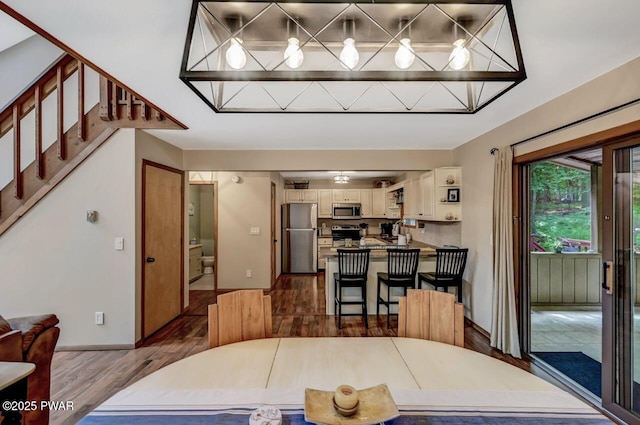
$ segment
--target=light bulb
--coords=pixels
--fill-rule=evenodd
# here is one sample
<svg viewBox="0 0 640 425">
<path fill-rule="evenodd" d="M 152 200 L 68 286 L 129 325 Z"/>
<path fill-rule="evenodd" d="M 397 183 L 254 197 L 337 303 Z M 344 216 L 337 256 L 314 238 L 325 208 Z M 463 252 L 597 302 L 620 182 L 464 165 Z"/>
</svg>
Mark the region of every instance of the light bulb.
<svg viewBox="0 0 640 425">
<path fill-rule="evenodd" d="M 288 46 L 284 52 L 284 56 L 285 62 L 287 66 L 293 69 L 299 68 L 302 64 L 304 59 L 303 51 L 299 47 L 300 43 L 297 38 L 288 38 Z"/>
<path fill-rule="evenodd" d="M 340 54 L 341 65 L 346 69 L 352 69 L 356 67 L 359 61 L 359 54 L 355 46 L 355 40 L 352 38 L 348 38 L 343 41 L 344 47 Z"/>
<path fill-rule="evenodd" d="M 415 59 L 414 51 L 410 44 L 411 40 L 408 38 L 404 38 L 400 40 L 400 45 L 395 55 L 395 62 L 399 69 L 406 69 L 410 67 L 413 63 Z"/>
<path fill-rule="evenodd" d="M 467 66 L 469 62 L 470 58 L 470 52 L 464 46 L 465 39 L 457 39 L 453 44 L 454 48 L 451 53 L 449 57 L 449 64 L 452 69 L 456 70 L 460 70 Z"/>
<path fill-rule="evenodd" d="M 242 69 L 246 64 L 246 55 L 241 45 L 243 41 L 238 38 L 231 38 L 231 46 L 227 50 L 225 57 L 228 65 L 234 69 Z"/>
</svg>

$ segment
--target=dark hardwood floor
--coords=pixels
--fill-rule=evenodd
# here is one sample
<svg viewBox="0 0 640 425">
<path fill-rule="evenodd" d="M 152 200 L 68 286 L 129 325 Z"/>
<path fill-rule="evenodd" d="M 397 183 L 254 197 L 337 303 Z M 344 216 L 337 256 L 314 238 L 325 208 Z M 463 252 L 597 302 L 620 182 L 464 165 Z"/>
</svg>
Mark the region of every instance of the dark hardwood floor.
<svg viewBox="0 0 640 425">
<path fill-rule="evenodd" d="M 190 308 L 180 317 L 176 319 L 147 339 L 140 348 L 132 350 L 88 351 L 67 351 L 55 353 L 52 366 L 52 400 L 74 401 L 74 411 L 57 411 L 51 413 L 51 424 L 74 424 L 94 408 L 123 388 L 145 376 L 171 363 L 207 349 L 207 305 L 215 302 L 215 291 L 191 290 L 190 295 Z M 324 336 L 339 337 L 396 336 L 395 317 L 391 329 L 386 329 L 386 315 L 376 319 L 375 315 L 369 316 L 369 329 L 365 328 L 360 317 L 344 317 L 342 329 L 338 329 L 336 317 L 324 315 L 325 307 L 324 275 L 282 275 L 272 290 L 273 329 L 275 337 L 305 337 Z M 497 358 L 529 371 L 531 367 L 528 361 L 516 359 L 491 348 L 487 338 L 471 326 L 465 326 L 465 347 Z"/>
</svg>

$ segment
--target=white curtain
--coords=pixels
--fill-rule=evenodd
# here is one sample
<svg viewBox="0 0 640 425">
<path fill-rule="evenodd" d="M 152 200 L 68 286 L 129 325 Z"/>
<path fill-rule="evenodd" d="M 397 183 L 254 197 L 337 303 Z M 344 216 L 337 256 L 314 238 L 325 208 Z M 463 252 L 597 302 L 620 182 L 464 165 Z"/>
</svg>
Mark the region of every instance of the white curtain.
<svg viewBox="0 0 640 425">
<path fill-rule="evenodd" d="M 515 293 L 514 287 L 512 213 L 512 160 L 513 154 L 510 146 L 494 151 L 495 162 L 494 167 L 493 238 L 493 292 L 492 307 L 491 346 L 517 358 L 521 357 L 518 335 Z"/>
</svg>

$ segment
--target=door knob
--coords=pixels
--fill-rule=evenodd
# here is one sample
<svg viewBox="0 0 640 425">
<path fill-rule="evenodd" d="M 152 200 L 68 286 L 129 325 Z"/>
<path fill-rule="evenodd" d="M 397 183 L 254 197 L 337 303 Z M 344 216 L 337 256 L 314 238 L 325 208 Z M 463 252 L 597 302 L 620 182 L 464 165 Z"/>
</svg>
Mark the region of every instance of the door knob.
<svg viewBox="0 0 640 425">
<path fill-rule="evenodd" d="M 155 258 L 151 257 L 147 257 L 146 260 L 147 263 L 151 263 L 155 262 Z"/>
</svg>

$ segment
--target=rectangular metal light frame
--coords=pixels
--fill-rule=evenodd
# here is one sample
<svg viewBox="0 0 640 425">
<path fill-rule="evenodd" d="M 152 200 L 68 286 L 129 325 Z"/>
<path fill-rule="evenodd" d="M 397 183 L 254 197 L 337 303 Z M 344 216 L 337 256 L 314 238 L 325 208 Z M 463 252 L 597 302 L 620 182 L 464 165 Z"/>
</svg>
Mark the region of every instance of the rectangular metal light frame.
<svg viewBox="0 0 640 425">
<path fill-rule="evenodd" d="M 258 0 L 193 0 L 179 77 L 203 101 L 217 113 L 357 113 L 408 114 L 474 114 L 505 94 L 527 78 L 516 26 L 511 0 L 348 0 L 288 0 L 280 1 Z M 189 55 L 200 3 L 250 3 L 345 4 L 464 4 L 487 5 L 504 5 L 507 15 L 518 69 L 514 71 L 441 71 L 431 70 L 409 71 L 356 71 L 347 73 L 339 71 L 307 71 L 303 70 L 271 71 L 258 70 L 254 71 L 187 71 Z M 474 110 L 446 110 L 414 111 L 403 110 L 391 111 L 366 111 L 356 110 L 352 111 L 272 110 L 227 110 L 218 108 L 191 83 L 204 81 L 227 82 L 250 81 L 280 82 L 330 81 L 437 82 L 513 82 Z"/>
</svg>

